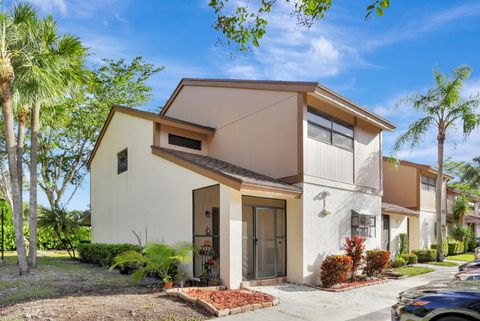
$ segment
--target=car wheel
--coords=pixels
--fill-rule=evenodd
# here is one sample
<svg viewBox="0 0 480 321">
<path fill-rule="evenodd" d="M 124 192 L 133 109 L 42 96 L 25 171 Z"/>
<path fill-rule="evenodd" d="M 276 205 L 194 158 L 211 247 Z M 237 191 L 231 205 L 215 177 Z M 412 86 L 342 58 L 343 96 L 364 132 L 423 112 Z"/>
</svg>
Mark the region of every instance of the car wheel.
<svg viewBox="0 0 480 321">
<path fill-rule="evenodd" d="M 437 321 L 470 321 L 470 319 L 462 317 L 456 316 L 445 316 L 447 317 L 442 317 L 436 320 Z"/>
</svg>

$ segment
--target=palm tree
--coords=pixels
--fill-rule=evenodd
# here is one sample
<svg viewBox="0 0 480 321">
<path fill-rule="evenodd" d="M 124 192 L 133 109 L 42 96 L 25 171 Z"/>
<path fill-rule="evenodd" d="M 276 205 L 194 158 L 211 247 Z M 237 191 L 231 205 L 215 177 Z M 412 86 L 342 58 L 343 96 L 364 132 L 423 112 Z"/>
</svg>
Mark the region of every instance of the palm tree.
<svg viewBox="0 0 480 321">
<path fill-rule="evenodd" d="M 114 263 L 110 268 L 110 272 L 117 266 L 128 264 L 132 264 L 140 267 L 131 274 L 135 282 L 139 282 L 146 273 L 152 272 L 157 273 L 163 280 L 165 282 L 171 281 L 174 275 L 171 275 L 171 270 L 174 265 L 178 263 L 187 264 L 191 258 L 191 253 L 195 250 L 192 244 L 184 242 L 179 242 L 172 246 L 161 243 L 148 243 L 141 254 L 135 251 L 127 251 L 114 258 Z"/>
<path fill-rule="evenodd" d="M 67 251 L 71 258 L 75 259 L 76 255 L 75 254 L 75 233 L 80 227 L 81 217 L 75 212 L 69 212 L 62 208 L 52 209 L 42 208 L 40 210 L 40 216 L 38 222 L 40 226 L 46 228 L 51 227 L 55 233 L 55 234 Z"/>
<path fill-rule="evenodd" d="M 31 49 L 26 53 L 29 64 L 20 66 L 16 71 L 18 75 L 14 83 L 21 93 L 22 100 L 31 104 L 30 119 L 31 140 L 30 145 L 30 170 L 29 225 L 30 229 L 28 262 L 31 268 L 36 266 L 37 239 L 37 217 L 38 207 L 37 203 L 38 167 L 38 139 L 40 127 L 40 112 L 42 104 L 66 96 L 71 88 L 79 85 L 83 82 L 85 73 L 83 68 L 86 51 L 78 38 L 71 35 L 59 35 L 57 27 L 51 16 L 49 16 L 41 20 L 34 20 L 34 27 L 25 44 Z"/>
<path fill-rule="evenodd" d="M 460 66 L 453 71 L 453 75 L 449 76 L 444 75 L 436 69 L 434 69 L 435 86 L 428 90 L 427 94 L 417 94 L 403 99 L 404 102 L 411 103 L 416 111 L 423 114 L 422 118 L 410 124 L 406 132 L 399 136 L 394 147 L 394 151 L 399 151 L 402 146 L 406 143 L 410 143 L 411 149 L 421 143 L 426 134 L 432 127 L 436 128 L 437 134 L 437 145 L 438 149 L 436 191 L 435 203 L 436 207 L 437 237 L 437 261 L 443 261 L 442 246 L 442 200 L 444 145 L 448 132 L 457 125 L 460 125 L 464 135 L 467 136 L 480 124 L 480 116 L 475 112 L 480 103 L 478 97 L 470 97 L 466 99 L 461 97 L 460 92 L 464 81 L 471 75 L 471 69 L 467 66 Z"/>
<path fill-rule="evenodd" d="M 21 184 L 19 184 L 19 175 L 17 165 L 17 143 L 14 131 L 13 92 L 14 92 L 13 85 L 16 75 L 15 68 L 29 62 L 26 61 L 24 41 L 31 30 L 32 23 L 36 18 L 36 11 L 29 5 L 21 4 L 14 7 L 8 15 L 3 11 L 0 15 L 0 24 L 2 28 L 0 36 L 0 102 L 2 106 L 4 132 L 7 152 L 7 157 L 12 193 L 12 201 L 13 205 L 12 212 L 17 249 L 17 255 L 20 274 L 27 274 L 29 270 L 26 255 L 23 231 L 23 218 L 21 197 L 22 189 Z"/>
<path fill-rule="evenodd" d="M 456 198 L 452 209 L 452 215 L 455 222 L 461 226 L 465 226 L 465 217 L 471 213 L 472 209 L 470 205 L 470 200 L 466 194 L 462 194 Z"/>
</svg>

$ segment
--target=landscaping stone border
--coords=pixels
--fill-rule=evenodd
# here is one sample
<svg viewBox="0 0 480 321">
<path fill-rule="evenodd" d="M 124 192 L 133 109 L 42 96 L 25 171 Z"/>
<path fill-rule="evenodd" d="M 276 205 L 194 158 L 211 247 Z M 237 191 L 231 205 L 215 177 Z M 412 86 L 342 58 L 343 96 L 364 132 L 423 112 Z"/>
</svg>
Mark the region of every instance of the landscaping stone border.
<svg viewBox="0 0 480 321">
<path fill-rule="evenodd" d="M 250 304 L 230 309 L 225 309 L 219 310 L 214 306 L 210 303 L 204 300 L 188 295 L 187 293 L 192 290 L 200 290 L 204 291 L 213 290 L 225 290 L 225 286 L 213 286 L 209 287 L 199 287 L 177 288 L 170 289 L 164 290 L 168 295 L 178 297 L 190 303 L 199 305 L 214 315 L 218 317 L 227 316 L 260 309 L 275 306 L 279 304 L 279 299 L 274 297 L 273 301 L 261 303 Z"/>
<path fill-rule="evenodd" d="M 383 278 L 385 279 L 381 279 L 370 282 L 366 282 L 362 284 L 358 284 L 341 288 L 328 288 L 316 287 L 319 289 L 323 291 L 332 292 L 342 292 L 354 289 L 359 288 L 365 287 L 373 285 L 385 283 L 389 281 L 390 280 Z"/>
</svg>

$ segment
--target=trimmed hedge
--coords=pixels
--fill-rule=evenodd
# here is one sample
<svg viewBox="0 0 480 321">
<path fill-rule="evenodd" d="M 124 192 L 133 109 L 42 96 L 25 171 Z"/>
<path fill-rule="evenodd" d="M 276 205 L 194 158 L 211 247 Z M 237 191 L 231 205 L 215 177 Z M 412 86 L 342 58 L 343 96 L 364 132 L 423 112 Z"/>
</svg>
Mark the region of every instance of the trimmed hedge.
<svg viewBox="0 0 480 321">
<path fill-rule="evenodd" d="M 448 255 L 454 255 L 461 254 L 465 252 L 465 246 L 464 242 L 460 241 L 456 241 L 452 242 L 449 242 L 448 245 Z"/>
<path fill-rule="evenodd" d="M 442 252 L 444 257 L 450 255 L 449 252 L 449 242 L 448 244 L 445 240 L 443 243 L 442 241 Z M 437 249 L 437 244 L 432 244 L 431 247 L 431 249 L 436 251 Z"/>
<path fill-rule="evenodd" d="M 115 257 L 120 254 L 124 252 L 133 250 L 140 253 L 142 251 L 141 247 L 137 245 L 127 244 L 115 244 L 93 243 L 87 243 L 83 244 L 80 244 L 78 248 L 79 256 L 82 262 L 94 264 L 105 267 L 108 267 L 112 265 Z"/>
<path fill-rule="evenodd" d="M 366 265 L 364 271 L 369 276 L 373 276 L 382 273 L 389 266 L 390 262 L 390 252 L 381 250 L 372 250 L 367 252 L 366 257 L 365 262 L 366 260 Z"/>
<path fill-rule="evenodd" d="M 407 265 L 407 261 L 402 257 L 404 256 L 398 256 L 391 262 L 391 266 L 394 268 L 398 268 L 403 267 Z"/>
<path fill-rule="evenodd" d="M 419 263 L 418 262 L 418 256 L 413 253 L 409 253 L 411 254 L 402 254 L 401 257 L 402 258 L 404 259 L 407 265 L 411 265 Z"/>
<path fill-rule="evenodd" d="M 426 249 L 422 250 L 413 250 L 412 253 L 416 255 L 419 263 L 425 263 L 429 262 L 436 261 L 436 250 L 429 249 Z"/>
<path fill-rule="evenodd" d="M 406 233 L 401 233 L 399 234 L 400 240 L 400 245 L 399 250 L 400 254 L 408 254 L 409 252 L 409 241 L 408 234 Z"/>
<path fill-rule="evenodd" d="M 352 267 L 352 261 L 351 257 L 344 255 L 331 255 L 326 257 L 322 263 L 320 277 L 321 277 L 322 285 L 327 288 L 329 288 L 334 285 L 338 283 L 343 283 L 347 281 L 351 271 Z"/>
</svg>

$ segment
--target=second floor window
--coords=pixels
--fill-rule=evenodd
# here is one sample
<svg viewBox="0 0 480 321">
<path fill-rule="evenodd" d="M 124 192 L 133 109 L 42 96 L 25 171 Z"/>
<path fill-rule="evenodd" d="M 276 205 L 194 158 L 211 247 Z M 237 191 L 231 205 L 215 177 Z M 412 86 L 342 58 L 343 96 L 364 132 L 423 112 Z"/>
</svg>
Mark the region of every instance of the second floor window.
<svg viewBox="0 0 480 321">
<path fill-rule="evenodd" d="M 436 182 L 434 178 L 423 175 L 421 177 L 421 186 L 423 190 L 431 191 L 435 191 L 436 187 Z"/>
<path fill-rule="evenodd" d="M 172 134 L 168 134 L 168 144 L 184 147 L 191 149 L 200 150 L 202 150 L 202 142 L 199 140 L 194 139 L 186 137 L 176 135 Z"/>
<path fill-rule="evenodd" d="M 128 170 L 128 151 L 129 150 L 125 149 L 124 150 L 118 153 L 117 156 L 117 174 L 120 174 Z"/>
<path fill-rule="evenodd" d="M 308 136 L 310 137 L 327 143 L 353 152 L 354 141 L 353 134 L 353 126 L 343 121 L 310 107 L 308 107 L 307 115 L 308 127 Z"/>
</svg>

